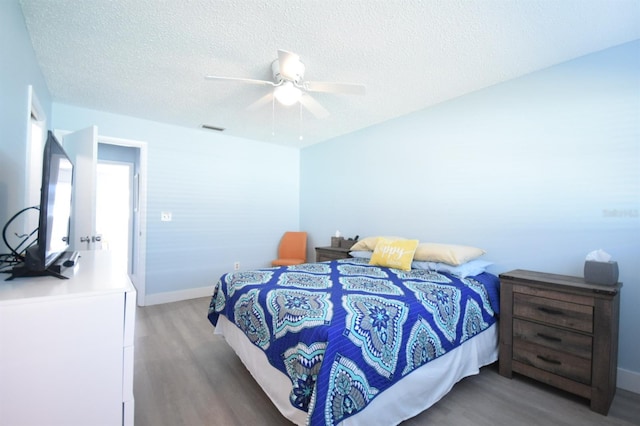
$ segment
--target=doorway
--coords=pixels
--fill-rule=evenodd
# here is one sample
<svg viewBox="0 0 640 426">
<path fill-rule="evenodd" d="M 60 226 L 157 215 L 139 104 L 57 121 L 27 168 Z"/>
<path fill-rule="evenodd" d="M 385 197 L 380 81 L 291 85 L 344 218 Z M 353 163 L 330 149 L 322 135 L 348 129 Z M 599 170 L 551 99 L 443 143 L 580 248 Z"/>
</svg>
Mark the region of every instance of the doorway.
<svg viewBox="0 0 640 426">
<path fill-rule="evenodd" d="M 113 251 L 117 249 L 122 260 L 126 262 L 128 274 L 137 291 L 137 302 L 139 306 L 145 306 L 146 280 L 145 268 L 146 256 L 146 178 L 146 143 L 142 142 L 108 137 L 98 136 L 97 151 L 96 218 L 96 234 L 104 233 L 103 245 Z"/>
<path fill-rule="evenodd" d="M 120 264 L 127 265 L 127 270 L 130 274 L 132 270 L 131 252 L 133 211 L 132 213 L 133 179 L 133 164 L 129 163 L 98 160 L 96 180 L 96 232 L 101 238 L 101 248 L 112 252 L 115 260 Z"/>
</svg>

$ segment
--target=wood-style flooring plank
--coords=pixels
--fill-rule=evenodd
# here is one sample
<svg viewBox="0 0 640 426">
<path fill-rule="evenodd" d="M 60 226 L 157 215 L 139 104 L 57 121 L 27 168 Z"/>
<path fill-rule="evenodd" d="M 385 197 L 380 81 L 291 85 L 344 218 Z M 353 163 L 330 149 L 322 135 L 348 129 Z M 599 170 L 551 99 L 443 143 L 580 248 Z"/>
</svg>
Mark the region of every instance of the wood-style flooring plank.
<svg viewBox="0 0 640 426">
<path fill-rule="evenodd" d="M 138 308 L 136 315 L 134 389 L 136 426 L 291 425 L 281 415 L 222 337 L 213 334 L 213 328 L 206 317 L 210 298 L 200 298 L 179 302 Z M 483 368 L 479 375 L 468 377 L 456 384 L 450 393 L 428 410 L 402 423 L 403 426 L 420 426 L 424 425 L 455 426 L 544 425 L 573 426 L 640 425 L 640 395 L 618 389 L 608 416 L 603 416 L 591 411 L 586 400 L 515 374 L 512 380 L 499 376 L 496 364 Z"/>
</svg>

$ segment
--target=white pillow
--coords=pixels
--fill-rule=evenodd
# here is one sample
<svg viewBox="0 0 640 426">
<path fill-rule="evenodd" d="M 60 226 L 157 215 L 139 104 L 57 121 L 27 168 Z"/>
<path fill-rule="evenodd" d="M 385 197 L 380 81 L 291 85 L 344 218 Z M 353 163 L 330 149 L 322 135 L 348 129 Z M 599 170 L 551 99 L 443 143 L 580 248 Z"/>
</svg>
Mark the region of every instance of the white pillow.
<svg viewBox="0 0 640 426">
<path fill-rule="evenodd" d="M 446 263 L 450 265 L 460 265 L 477 258 L 486 252 L 482 249 L 470 246 L 450 244 L 430 243 L 420 243 L 415 251 L 414 260 Z"/>
<path fill-rule="evenodd" d="M 459 278 L 465 278 L 471 276 L 475 276 L 485 272 L 487 267 L 493 264 L 492 262 L 476 259 L 456 266 L 445 263 L 422 261 L 412 261 L 412 269 L 419 269 L 430 270 L 440 272 L 447 272 Z"/>
</svg>

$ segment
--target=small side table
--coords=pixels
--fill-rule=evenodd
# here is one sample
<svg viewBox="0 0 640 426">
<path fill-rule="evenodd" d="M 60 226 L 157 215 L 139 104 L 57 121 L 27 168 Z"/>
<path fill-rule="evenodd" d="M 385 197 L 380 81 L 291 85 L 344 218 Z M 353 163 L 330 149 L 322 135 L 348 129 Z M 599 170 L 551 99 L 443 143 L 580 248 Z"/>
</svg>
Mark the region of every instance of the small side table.
<svg viewBox="0 0 640 426">
<path fill-rule="evenodd" d="M 330 261 L 335 260 L 348 258 L 352 257 L 349 254 L 350 249 L 346 248 L 332 247 L 315 247 L 316 255 L 316 262 Z"/>
<path fill-rule="evenodd" d="M 509 378 L 516 372 L 590 400 L 591 410 L 607 415 L 616 390 L 620 294 L 622 283 L 609 286 L 587 284 L 583 278 L 523 270 L 516 270 L 500 274 L 500 339 L 499 374 Z"/>
</svg>

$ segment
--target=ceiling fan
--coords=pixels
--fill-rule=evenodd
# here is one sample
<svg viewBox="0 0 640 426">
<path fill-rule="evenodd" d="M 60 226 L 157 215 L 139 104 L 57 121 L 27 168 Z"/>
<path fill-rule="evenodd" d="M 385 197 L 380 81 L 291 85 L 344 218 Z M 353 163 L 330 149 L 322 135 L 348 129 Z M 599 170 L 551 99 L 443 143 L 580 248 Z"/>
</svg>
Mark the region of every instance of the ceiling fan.
<svg viewBox="0 0 640 426">
<path fill-rule="evenodd" d="M 233 77 L 225 77 L 210 75 L 206 75 L 205 79 L 236 81 L 273 87 L 273 91 L 265 95 L 249 106 L 247 110 L 254 110 L 276 99 L 283 105 L 292 105 L 298 102 L 318 118 L 324 118 L 330 114 L 324 107 L 311 96 L 308 92 L 317 92 L 364 95 L 365 91 L 365 86 L 361 84 L 349 83 L 304 81 L 304 75 L 305 67 L 297 54 L 283 50 L 278 50 L 278 59 L 274 60 L 271 66 L 273 77 L 273 81 Z"/>
</svg>

